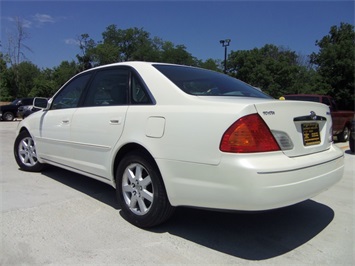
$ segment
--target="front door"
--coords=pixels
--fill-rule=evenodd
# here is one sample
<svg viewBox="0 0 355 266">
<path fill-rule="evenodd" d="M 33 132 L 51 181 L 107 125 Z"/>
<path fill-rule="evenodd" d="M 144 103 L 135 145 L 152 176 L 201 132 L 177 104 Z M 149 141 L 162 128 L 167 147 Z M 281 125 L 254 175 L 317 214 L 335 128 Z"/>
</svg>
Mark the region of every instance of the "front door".
<svg viewBox="0 0 355 266">
<path fill-rule="evenodd" d="M 49 110 L 44 111 L 42 115 L 39 117 L 40 121 L 38 130 L 34 132 L 36 143 L 40 157 L 46 160 L 67 166 L 71 166 L 72 160 L 71 127 L 73 115 L 77 109 L 79 101 L 86 85 L 90 77 L 90 74 L 86 74 L 75 77 L 70 81 L 53 97 Z"/>
</svg>

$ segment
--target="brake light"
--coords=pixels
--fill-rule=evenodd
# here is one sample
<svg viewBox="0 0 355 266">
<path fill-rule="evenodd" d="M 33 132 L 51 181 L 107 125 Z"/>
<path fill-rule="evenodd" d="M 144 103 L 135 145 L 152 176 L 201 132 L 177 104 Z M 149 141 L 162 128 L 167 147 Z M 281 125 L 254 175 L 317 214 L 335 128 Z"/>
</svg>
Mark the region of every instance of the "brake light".
<svg viewBox="0 0 355 266">
<path fill-rule="evenodd" d="M 239 119 L 229 127 L 223 136 L 220 145 L 220 150 L 224 152 L 241 153 L 263 152 L 280 150 L 279 146 L 268 127 L 261 117 L 257 114 L 252 114 L 243 117 Z"/>
</svg>

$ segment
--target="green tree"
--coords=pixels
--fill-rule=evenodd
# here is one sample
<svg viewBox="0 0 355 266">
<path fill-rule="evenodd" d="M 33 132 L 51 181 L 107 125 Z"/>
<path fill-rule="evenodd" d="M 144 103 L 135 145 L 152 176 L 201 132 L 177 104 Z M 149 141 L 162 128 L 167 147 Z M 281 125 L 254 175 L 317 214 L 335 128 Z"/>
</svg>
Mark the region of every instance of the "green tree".
<svg viewBox="0 0 355 266">
<path fill-rule="evenodd" d="M 96 47 L 92 49 L 90 53 L 91 55 L 93 65 L 95 66 L 113 63 L 118 62 L 120 61 L 119 54 L 119 47 L 114 45 L 115 44 L 107 43 L 99 43 Z"/>
<path fill-rule="evenodd" d="M 150 53 L 153 48 L 149 33 L 141 28 L 141 29 L 135 27 L 126 29 L 125 30 L 117 28 L 117 25 L 109 25 L 106 29 L 102 34 L 103 39 L 102 44 L 106 47 L 111 47 L 110 51 L 117 53 L 114 55 L 116 59 L 115 62 L 124 61 L 128 61 L 137 60 L 146 61 L 150 59 Z M 113 50 L 112 47 L 116 47 L 116 50 Z"/>
<path fill-rule="evenodd" d="M 298 57 L 296 53 L 287 49 L 268 44 L 259 49 L 257 48 L 251 50 L 231 52 L 228 57 L 227 72 L 231 75 L 261 89 L 272 96 L 277 98 L 284 94 L 291 93 L 297 93 L 309 85 L 304 82 L 306 76 L 308 75 L 306 67 L 298 65 Z"/>
<path fill-rule="evenodd" d="M 197 63 L 197 61 L 191 54 L 186 51 L 186 47 L 183 45 L 175 45 L 171 42 L 168 41 L 163 43 L 161 50 L 161 54 L 160 59 L 161 62 L 170 63 L 180 64 L 189 65 L 195 66 Z"/>
<path fill-rule="evenodd" d="M 42 70 L 40 75 L 34 79 L 34 85 L 29 95 L 31 97 L 48 97 L 48 98 L 52 96 L 54 92 L 56 87 L 56 83 L 54 79 L 53 78 L 53 70 L 48 68 L 45 68 L 47 69 Z"/>
<path fill-rule="evenodd" d="M 220 60 L 215 60 L 211 58 L 210 58 L 205 61 L 199 60 L 197 62 L 197 66 L 202 68 L 211 70 L 219 72 L 223 72 L 223 69 L 221 67 L 222 61 Z"/>
<path fill-rule="evenodd" d="M 60 65 L 51 69 L 47 68 L 41 71 L 41 74 L 34 79 L 34 85 L 31 91 L 29 96 L 36 97 L 50 97 L 54 95 L 58 90 L 63 85 L 72 77 L 80 71 L 80 67 L 74 61 L 68 62 L 70 61 L 62 61 Z"/>
<path fill-rule="evenodd" d="M 95 48 L 96 44 L 94 40 L 90 38 L 89 34 L 83 34 L 78 37 L 78 39 L 79 47 L 81 51 L 81 55 L 77 54 L 76 56 L 78 60 L 79 64 L 79 68 L 81 72 L 82 71 L 91 68 L 93 63 L 95 60 L 94 56 L 91 51 Z"/>
<path fill-rule="evenodd" d="M 102 34 L 102 40 L 97 42 L 91 39 L 88 34 L 82 34 L 79 41 L 80 45 L 81 55 L 77 55 L 78 60 L 80 65 L 87 65 L 89 61 L 94 66 L 124 61 L 140 61 L 165 62 L 190 65 L 197 65 L 197 60 L 189 53 L 188 53 L 184 45 L 175 45 L 170 41 L 165 42 L 157 37 L 151 38 L 149 33 L 141 28 L 142 29 L 136 28 L 120 29 L 115 25 L 109 25 Z"/>
<path fill-rule="evenodd" d="M 7 83 L 9 95 L 13 98 L 28 97 L 34 85 L 34 79 L 40 75 L 40 70 L 37 66 L 30 62 L 24 61 L 17 65 L 10 67 L 7 72 Z"/>
<path fill-rule="evenodd" d="M 13 78 L 11 86 L 14 86 L 10 89 L 15 90 L 11 94 L 15 97 L 21 96 L 27 88 L 22 88 L 23 84 L 23 79 L 21 82 L 21 74 L 20 65 L 22 62 L 26 62 L 27 58 L 26 59 L 25 51 L 33 52 L 26 44 L 25 45 L 26 40 L 30 38 L 30 34 L 25 26 L 25 23 L 23 19 L 19 17 L 14 17 L 13 19 L 15 23 L 15 30 L 9 33 L 7 37 L 8 43 L 7 50 L 7 54 L 5 55 L 6 61 L 11 67 L 11 74 L 14 75 Z M 16 91 L 21 90 L 23 91 Z"/>
<path fill-rule="evenodd" d="M 320 49 L 318 53 L 312 53 L 310 57 L 312 63 L 316 65 L 316 69 L 321 77 L 320 83 L 329 85 L 327 93 L 335 98 L 340 103 L 342 108 L 354 109 L 354 80 L 355 58 L 355 39 L 354 26 L 346 23 L 341 23 L 339 27 L 335 25 L 331 27 L 328 35 L 324 36 L 321 40 L 317 40 L 316 44 Z"/>
<path fill-rule="evenodd" d="M 79 72 L 81 71 L 79 70 L 77 64 L 73 61 L 62 61 L 61 64 L 53 69 L 53 79 L 56 83 L 56 87 L 57 86 L 55 89 L 57 90 L 72 77 Z"/>
<path fill-rule="evenodd" d="M 0 52 L 0 101 L 11 101 L 13 97 L 11 95 L 11 91 L 8 89 L 10 88 L 9 83 L 9 73 L 6 62 L 4 56 L 2 52 Z"/>
</svg>

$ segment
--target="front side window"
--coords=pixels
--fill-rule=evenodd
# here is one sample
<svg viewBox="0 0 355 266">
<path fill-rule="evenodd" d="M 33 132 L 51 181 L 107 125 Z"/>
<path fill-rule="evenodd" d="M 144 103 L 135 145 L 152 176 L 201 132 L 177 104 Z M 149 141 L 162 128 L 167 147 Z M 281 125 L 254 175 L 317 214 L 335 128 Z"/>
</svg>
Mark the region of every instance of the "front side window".
<svg viewBox="0 0 355 266">
<path fill-rule="evenodd" d="M 156 68 L 182 90 L 189 94 L 199 96 L 231 96 L 248 97 L 267 98 L 271 98 L 270 96 L 251 86 L 239 80 L 220 73 L 203 69 L 183 66 L 163 65 L 155 64 L 154 67 Z"/>
<path fill-rule="evenodd" d="M 91 75 L 88 73 L 79 76 L 70 81 L 69 83 L 56 94 L 53 100 L 51 107 L 51 109 L 57 109 L 76 108 L 78 105 L 80 98 L 85 87 Z"/>
</svg>

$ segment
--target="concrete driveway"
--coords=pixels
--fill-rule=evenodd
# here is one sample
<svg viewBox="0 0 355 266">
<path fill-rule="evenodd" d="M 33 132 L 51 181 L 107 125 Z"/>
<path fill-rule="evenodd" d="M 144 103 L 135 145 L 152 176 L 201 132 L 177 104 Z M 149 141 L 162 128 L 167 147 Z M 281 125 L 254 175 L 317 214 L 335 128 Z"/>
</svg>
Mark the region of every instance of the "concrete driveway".
<svg viewBox="0 0 355 266">
<path fill-rule="evenodd" d="M 124 220 L 120 214 L 120 207 L 116 202 L 114 189 L 95 180 L 54 167 L 49 167 L 41 173 L 28 173 L 19 170 L 13 157 L 13 144 L 17 122 L 0 122 L 1 205 L 1 232 L 0 265 L 84 265 L 88 264 L 97 265 L 252 265 L 354 265 L 354 205 L 354 180 L 355 155 L 351 154 L 346 143 L 338 143 L 345 151 L 345 174 L 342 180 L 329 190 L 312 199 L 290 207 L 269 212 L 249 214 L 245 213 L 224 213 L 184 208 L 179 208 L 173 217 L 168 223 L 150 230 L 143 230 L 135 227 Z"/>
</svg>

